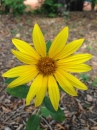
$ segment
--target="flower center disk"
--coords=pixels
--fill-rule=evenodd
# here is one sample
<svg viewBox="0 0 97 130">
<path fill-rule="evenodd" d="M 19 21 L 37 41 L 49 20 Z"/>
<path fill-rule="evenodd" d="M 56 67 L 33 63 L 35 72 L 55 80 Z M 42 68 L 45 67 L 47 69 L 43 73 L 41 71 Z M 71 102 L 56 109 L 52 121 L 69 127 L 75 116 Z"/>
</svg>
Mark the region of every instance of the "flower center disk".
<svg viewBox="0 0 97 130">
<path fill-rule="evenodd" d="M 37 66 L 37 67 L 40 73 L 44 75 L 50 75 L 54 73 L 57 67 L 56 64 L 55 60 L 51 59 L 53 58 L 45 57 L 43 57 L 38 61 Z"/>
</svg>

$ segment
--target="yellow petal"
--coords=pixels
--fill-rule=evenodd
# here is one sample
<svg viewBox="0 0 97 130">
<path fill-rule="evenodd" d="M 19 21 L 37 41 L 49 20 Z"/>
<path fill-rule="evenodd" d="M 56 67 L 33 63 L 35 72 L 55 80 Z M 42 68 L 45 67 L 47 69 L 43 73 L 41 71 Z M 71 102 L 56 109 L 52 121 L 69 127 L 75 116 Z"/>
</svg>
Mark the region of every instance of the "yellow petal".
<svg viewBox="0 0 97 130">
<path fill-rule="evenodd" d="M 28 71 L 24 72 L 21 76 L 16 79 L 9 84 L 8 87 L 12 88 L 20 85 L 25 84 L 33 80 L 33 79 L 38 73 L 37 69 L 36 68 L 35 66 L 33 69 L 33 70 Z"/>
<path fill-rule="evenodd" d="M 53 106 L 56 111 L 58 110 L 59 100 L 60 98 L 59 89 L 55 79 L 53 76 L 49 76 L 48 79 L 48 91 L 51 102 Z"/>
<path fill-rule="evenodd" d="M 87 90 L 87 89 L 86 85 L 82 83 L 82 82 L 72 75 L 62 70 L 57 70 L 60 71 L 62 71 L 60 72 L 64 75 L 62 76 L 65 76 L 70 83 L 75 87 L 82 90 Z"/>
<path fill-rule="evenodd" d="M 40 56 L 39 55 L 29 44 L 24 41 L 17 39 L 12 39 L 13 44 L 16 46 L 19 51 L 28 55 L 34 58 L 39 59 Z"/>
<path fill-rule="evenodd" d="M 90 54 L 77 54 L 70 56 L 64 59 L 59 60 L 57 61 L 57 65 L 73 65 L 71 66 L 75 65 L 80 64 L 87 61 L 92 58 L 92 55 Z"/>
<path fill-rule="evenodd" d="M 75 40 L 66 45 L 62 51 L 53 58 L 55 59 L 62 59 L 72 54 L 78 50 L 81 46 L 84 41 L 84 39 L 77 39 L 79 40 Z"/>
<path fill-rule="evenodd" d="M 12 50 L 12 53 L 22 62 L 28 64 L 36 64 L 37 62 L 38 61 L 34 58 L 24 53 L 14 50 Z"/>
<path fill-rule="evenodd" d="M 77 73 L 82 72 L 86 72 L 91 70 L 91 67 L 85 64 L 83 64 L 73 65 L 73 67 L 70 63 L 70 65 L 63 66 L 59 66 L 60 69 L 71 72 L 79 72 Z"/>
<path fill-rule="evenodd" d="M 56 71 L 56 73 L 54 75 L 60 86 L 65 92 L 73 96 L 77 96 L 77 94 L 74 88 L 70 82 L 64 77 L 66 76 L 63 76 L 63 71 Z"/>
<path fill-rule="evenodd" d="M 44 37 L 38 25 L 39 24 L 35 24 L 33 31 L 33 32 L 32 36 L 35 48 L 40 55 L 44 57 L 46 56 L 46 45 Z"/>
<path fill-rule="evenodd" d="M 45 96 L 47 89 L 48 76 L 47 78 L 46 75 L 43 79 L 42 85 L 41 86 L 39 90 L 36 95 L 35 104 L 36 107 L 40 105 L 42 102 Z"/>
<path fill-rule="evenodd" d="M 29 65 L 24 65 L 22 66 L 18 66 L 13 68 L 2 74 L 3 77 L 7 77 L 11 78 L 20 76 L 24 74 L 26 70 L 28 72 L 29 71 L 30 73 L 31 70 L 35 70 L 35 66 Z"/>
<path fill-rule="evenodd" d="M 49 54 L 48 52 L 49 56 L 49 57 L 54 58 L 57 54 L 61 52 L 63 48 L 64 48 L 67 41 L 68 35 L 68 27 L 65 27 L 55 38 L 51 45 L 50 49 L 49 50 Z"/>
<path fill-rule="evenodd" d="M 39 74 L 34 80 L 31 85 L 28 93 L 26 99 L 26 105 L 29 105 L 32 99 L 37 93 L 40 89 L 42 85 L 43 81 L 43 75 L 41 75 Z M 40 92 L 41 94 L 41 91 Z"/>
</svg>

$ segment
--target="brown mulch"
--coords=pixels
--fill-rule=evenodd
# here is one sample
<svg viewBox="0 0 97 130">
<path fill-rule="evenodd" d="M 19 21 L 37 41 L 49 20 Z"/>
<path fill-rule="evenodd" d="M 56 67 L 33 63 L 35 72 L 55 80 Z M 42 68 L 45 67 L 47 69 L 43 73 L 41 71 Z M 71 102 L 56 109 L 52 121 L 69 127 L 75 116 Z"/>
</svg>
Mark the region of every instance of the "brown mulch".
<svg viewBox="0 0 97 130">
<path fill-rule="evenodd" d="M 41 128 L 47 130 L 51 130 L 50 125 L 52 128 L 52 130 L 97 130 L 97 87 L 92 85 L 93 79 L 97 77 L 97 73 L 96 75 L 97 69 L 97 36 L 97 13 L 95 12 L 71 12 L 69 18 L 59 17 L 55 18 L 51 18 L 40 16 L 30 15 L 32 14 L 19 16 L 5 15 L 0 15 L 0 75 L 4 72 L 11 68 L 20 64 L 20 63 L 11 53 L 11 49 L 15 48 L 14 47 L 10 40 L 14 37 L 24 40 L 32 44 L 31 38 L 31 34 L 33 27 L 35 23 L 38 23 L 42 30 L 45 36 L 46 41 L 50 39 L 50 40 L 54 40 L 53 39 L 60 30 L 66 26 L 69 26 L 69 37 L 68 41 L 71 41 L 80 38 L 85 38 L 85 41 L 79 52 L 84 53 L 82 52 L 87 52 L 93 54 L 93 58 L 91 59 L 89 63 L 92 67 L 93 68 L 91 72 L 90 72 L 86 74 L 90 75 L 90 80 L 86 83 L 89 89 L 86 91 L 78 91 L 78 97 L 72 97 L 63 93 L 61 94 L 61 98 L 60 105 L 64 112 L 66 117 L 65 121 L 61 123 L 55 122 L 54 120 L 50 119 L 41 119 L 41 125 L 40 123 Z M 31 113 L 35 113 L 36 109 L 35 109 L 34 105 L 32 105 L 28 107 L 25 106 L 25 100 L 15 98 L 10 95 L 6 93 L 5 88 L 6 90 L 6 85 L 4 84 L 5 78 L 0 77 L 0 130 L 25 130 L 25 129 L 26 122 Z"/>
</svg>

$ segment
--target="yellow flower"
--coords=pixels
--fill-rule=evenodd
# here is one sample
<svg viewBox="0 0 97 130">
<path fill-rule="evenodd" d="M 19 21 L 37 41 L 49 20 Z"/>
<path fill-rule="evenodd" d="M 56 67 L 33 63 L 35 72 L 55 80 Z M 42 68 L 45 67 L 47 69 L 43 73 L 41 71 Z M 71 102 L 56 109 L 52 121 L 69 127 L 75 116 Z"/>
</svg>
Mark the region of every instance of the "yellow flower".
<svg viewBox="0 0 97 130">
<path fill-rule="evenodd" d="M 12 40 L 13 44 L 17 47 L 18 50 L 12 50 L 12 53 L 21 61 L 26 65 L 19 66 L 11 69 L 3 74 L 2 76 L 11 78 L 16 77 L 18 77 L 8 85 L 9 89 L 29 82 L 32 81 L 29 91 L 26 98 L 26 104 L 29 105 L 32 99 L 36 96 L 35 101 L 35 106 L 39 106 L 42 102 L 47 91 L 54 109 L 57 111 L 60 98 L 60 95 L 58 85 L 59 84 L 64 91 L 72 96 L 77 96 L 77 94 L 74 88 L 74 87 L 83 90 L 87 90 L 87 87 L 75 77 L 71 74 L 68 72 L 83 72 L 90 71 L 91 67 L 83 63 L 91 59 L 92 55 L 90 54 L 74 54 L 75 51 L 79 49 L 79 48 L 82 44 L 84 40 L 85 39 L 74 40 L 76 41 L 71 42 L 68 44 L 66 44 L 68 36 L 68 27 L 65 27 L 55 38 L 52 43 L 47 54 L 46 49 L 46 45 L 44 37 L 38 25 L 36 24 L 35 24 L 32 35 L 34 46 L 36 48 L 32 48 L 29 44 L 21 40 L 15 39 Z"/>
</svg>

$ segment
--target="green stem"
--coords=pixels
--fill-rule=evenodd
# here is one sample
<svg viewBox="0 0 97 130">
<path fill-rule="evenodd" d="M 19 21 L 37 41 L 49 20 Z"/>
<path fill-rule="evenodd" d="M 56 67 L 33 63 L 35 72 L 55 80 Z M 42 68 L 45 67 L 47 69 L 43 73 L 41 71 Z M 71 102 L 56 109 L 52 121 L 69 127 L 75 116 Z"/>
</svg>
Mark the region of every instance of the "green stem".
<svg viewBox="0 0 97 130">
<path fill-rule="evenodd" d="M 37 113 L 44 122 L 46 123 L 50 130 L 52 130 L 51 126 L 49 124 L 46 120 L 46 119 L 42 117 L 40 110 L 41 107 L 40 107 L 37 112 Z"/>
</svg>

